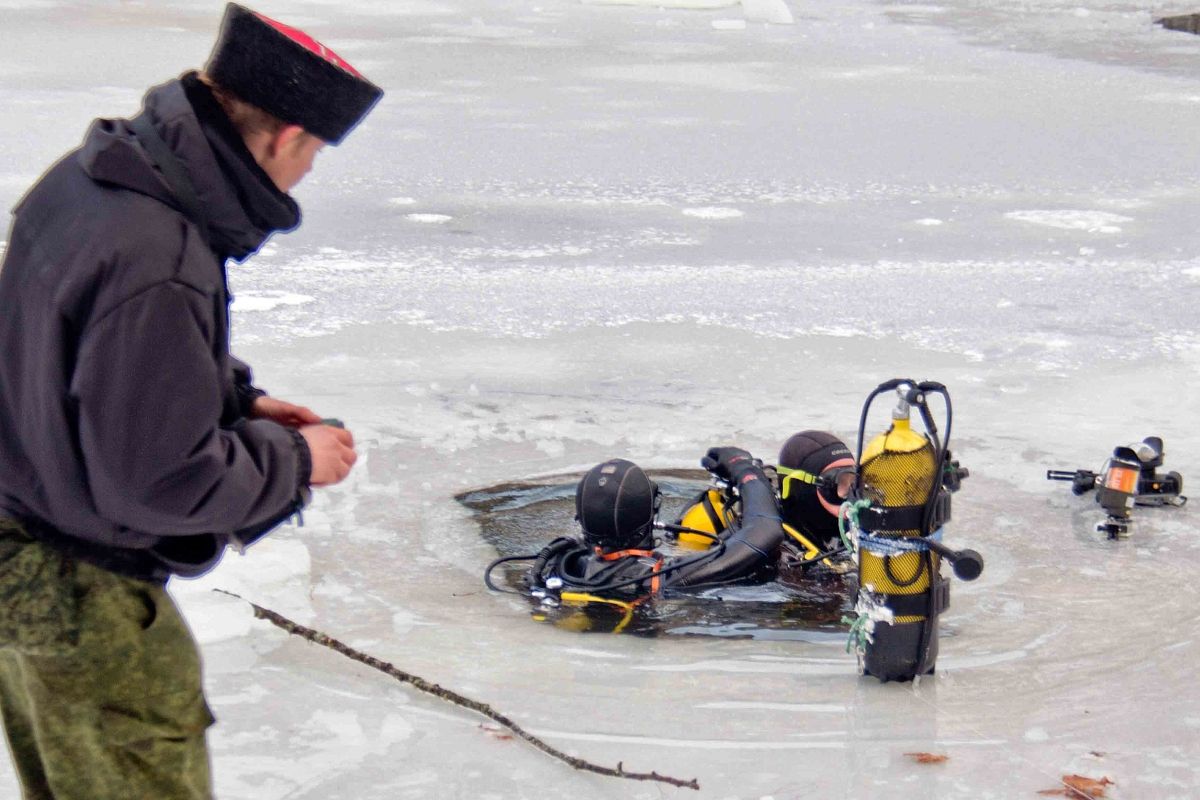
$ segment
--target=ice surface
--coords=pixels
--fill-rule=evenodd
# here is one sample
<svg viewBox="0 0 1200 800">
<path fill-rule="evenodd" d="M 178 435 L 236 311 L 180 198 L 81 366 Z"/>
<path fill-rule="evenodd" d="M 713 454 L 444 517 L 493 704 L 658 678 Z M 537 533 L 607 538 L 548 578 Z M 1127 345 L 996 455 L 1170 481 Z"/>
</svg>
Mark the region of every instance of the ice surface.
<svg viewBox="0 0 1200 800">
<path fill-rule="evenodd" d="M 786 0 L 742 0 L 741 4 L 747 20 L 758 22 L 765 22 L 775 24 L 794 24 L 794 17 Z"/>
<path fill-rule="evenodd" d="M 269 311 L 284 305 L 300 305 L 314 301 L 312 296 L 295 294 L 279 291 L 255 291 L 251 290 L 237 294 L 233 301 L 232 310 L 238 312 Z"/>
<path fill-rule="evenodd" d="M 702 207 L 698 208 L 686 208 L 682 210 L 683 215 L 704 219 L 734 219 L 744 216 L 744 212 L 734 208 L 714 207 Z"/>
<path fill-rule="evenodd" d="M 664 9 L 677 9 L 710 10 L 740 5 L 746 20 L 778 24 L 793 24 L 794 18 L 785 0 L 581 0 L 584 4 L 601 5 L 636 5 Z M 714 20 L 713 26 L 719 29 L 742 29 L 730 24 L 734 20 Z"/>
<path fill-rule="evenodd" d="M 1103 233 L 1110 234 L 1122 232 L 1121 224 L 1135 221 L 1132 217 L 1101 211 L 1071 210 L 1030 210 L 1028 211 L 1013 211 L 1004 215 L 1008 219 L 1067 230 L 1077 230 L 1092 233 Z"/>
<path fill-rule="evenodd" d="M 204 648 L 208 690 L 219 721 L 210 738 L 221 800 L 683 796 L 691 793 L 585 775 L 479 728 L 480 720 L 268 626 L 211 587 L 227 588 L 499 709 L 552 743 L 596 762 L 699 778 L 704 798 L 1031 798 L 1069 772 L 1113 779 L 1110 798 L 1192 798 L 1200 781 L 1200 704 L 1193 689 L 1200 650 L 1195 509 L 1137 509 L 1130 540 L 1111 543 L 1094 533 L 1099 507 L 1044 479 L 1045 468 L 1098 468 L 1113 446 L 1158 433 L 1186 486 L 1200 473 L 1196 399 L 1200 386 L 1200 173 L 1197 158 L 1200 38 L 1154 27 L 1158 5 L 1140 0 L 793 1 L 794 24 L 714 30 L 713 22 L 746 16 L 733 2 L 710 9 L 503 0 L 400 3 L 310 0 L 263 6 L 341 51 L 389 92 L 371 117 L 297 189 L 306 223 L 233 271 L 235 348 L 272 392 L 348 422 L 362 457 L 347 483 L 319 493 L 303 528 L 285 528 L 199 582 L 174 587 Z M 955 453 L 973 473 L 956 499 L 947 543 L 982 551 L 988 566 L 979 582 L 954 585 L 936 676 L 908 686 L 860 679 L 839 635 L 755 639 L 736 623 L 711 636 L 634 637 L 578 634 L 530 622 L 525 601 L 484 591 L 480 570 L 496 553 L 456 493 L 524 479 L 577 472 L 616 454 L 655 468 L 693 467 L 708 445 L 735 442 L 769 458 L 793 430 L 828 427 L 853 443 L 861 400 L 881 380 L 898 375 L 943 380 L 953 392 Z M 79 140 L 93 116 L 132 114 L 142 89 L 205 61 L 221 9 L 210 1 L 93 2 L 0 3 L 0 203 L 11 208 L 37 173 Z M 945 764 L 915 765 L 905 752 L 944 752 Z M 0 762 L 0 797 L 14 796 L 12 770 Z"/>
<path fill-rule="evenodd" d="M 741 0 L 581 0 L 584 4 L 599 5 L 616 5 L 645 6 L 653 8 L 707 10 L 716 9 L 738 5 Z"/>
</svg>

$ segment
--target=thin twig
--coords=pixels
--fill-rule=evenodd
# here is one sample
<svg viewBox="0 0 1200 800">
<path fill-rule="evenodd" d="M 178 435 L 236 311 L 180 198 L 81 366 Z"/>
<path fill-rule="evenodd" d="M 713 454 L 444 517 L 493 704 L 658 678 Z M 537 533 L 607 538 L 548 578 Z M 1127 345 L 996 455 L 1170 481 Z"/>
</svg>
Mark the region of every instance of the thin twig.
<svg viewBox="0 0 1200 800">
<path fill-rule="evenodd" d="M 355 649 L 321 632 L 301 625 L 277 613 L 249 601 L 234 593 L 215 588 L 216 591 L 246 602 L 253 608 L 256 618 L 264 619 L 287 632 L 332 650 L 384 673 L 419 690 L 480 714 L 510 730 L 536 748 L 576 769 L 606 776 L 642 781 L 656 781 L 679 787 L 700 790 L 698 779 L 685 780 L 656 773 L 641 773 L 625 771 L 620 761 L 615 768 L 603 767 L 569 755 L 551 746 L 487 704 L 476 701 L 400 669 L 391 664 Z"/>
</svg>

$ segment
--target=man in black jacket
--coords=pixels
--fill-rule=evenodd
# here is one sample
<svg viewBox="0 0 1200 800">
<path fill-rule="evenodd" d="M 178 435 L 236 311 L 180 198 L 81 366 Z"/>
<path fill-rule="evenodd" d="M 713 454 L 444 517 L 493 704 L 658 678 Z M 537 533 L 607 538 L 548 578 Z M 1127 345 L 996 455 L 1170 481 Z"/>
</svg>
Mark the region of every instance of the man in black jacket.
<svg viewBox="0 0 1200 800">
<path fill-rule="evenodd" d="M 299 510 L 310 488 L 342 481 L 356 460 L 350 432 L 325 424 L 312 410 L 267 396 L 252 384 L 250 369 L 230 355 L 226 260 L 244 261 L 274 232 L 298 226 L 300 210 L 289 194 L 325 143 L 338 144 L 377 102 L 382 92 L 336 55 L 305 34 L 231 3 L 204 74 L 190 73 L 149 91 L 141 114 L 131 120 L 97 120 L 81 146 L 54 165 L 17 205 L 0 276 L 0 514 L 0 711 L 26 798 L 208 798 L 211 794 L 204 730 L 213 722 L 203 697 L 196 644 L 163 586 L 171 575 L 196 576 L 215 566 L 227 545 L 247 545 Z"/>
</svg>

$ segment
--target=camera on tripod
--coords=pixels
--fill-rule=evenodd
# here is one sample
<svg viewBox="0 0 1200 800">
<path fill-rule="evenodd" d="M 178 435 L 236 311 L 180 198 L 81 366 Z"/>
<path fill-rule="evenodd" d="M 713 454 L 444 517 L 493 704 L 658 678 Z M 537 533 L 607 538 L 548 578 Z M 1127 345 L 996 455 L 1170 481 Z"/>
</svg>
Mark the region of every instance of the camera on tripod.
<svg viewBox="0 0 1200 800">
<path fill-rule="evenodd" d="M 1071 481 L 1073 494 L 1082 495 L 1093 489 L 1097 491 L 1096 500 L 1107 513 L 1107 520 L 1097 525 L 1097 530 L 1108 534 L 1110 538 L 1128 538 L 1133 506 L 1183 506 L 1188 499 L 1182 495 L 1182 476 L 1177 472 L 1158 473 L 1164 459 L 1163 439 L 1153 435 L 1129 446 L 1117 446 L 1099 473 L 1086 470 L 1047 470 L 1047 480 Z"/>
</svg>

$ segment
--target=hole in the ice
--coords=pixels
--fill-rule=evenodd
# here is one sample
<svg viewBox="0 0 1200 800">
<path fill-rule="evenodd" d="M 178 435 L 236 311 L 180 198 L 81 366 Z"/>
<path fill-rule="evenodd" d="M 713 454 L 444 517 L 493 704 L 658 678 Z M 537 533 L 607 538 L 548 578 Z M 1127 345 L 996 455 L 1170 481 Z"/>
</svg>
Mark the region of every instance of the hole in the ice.
<svg viewBox="0 0 1200 800">
<path fill-rule="evenodd" d="M 1161 18 L 1154 22 L 1169 30 L 1180 31 L 1195 34 L 1200 34 L 1200 13 L 1194 13 L 1192 14 L 1180 15 Z"/>
<path fill-rule="evenodd" d="M 659 598 L 638 607 L 624 624 L 625 611 L 598 603 L 581 606 L 546 607 L 530 598 L 531 616 L 537 621 L 580 632 L 610 632 L 619 625 L 623 632 L 646 636 L 670 634 L 844 643 L 846 633 L 840 618 L 852 608 L 856 582 L 854 574 L 842 575 L 812 570 L 799 574 L 781 570 L 775 580 L 753 585 L 733 585 Z M 498 557 L 533 554 L 554 537 L 575 533 L 574 494 L 580 475 L 559 475 L 536 480 L 506 483 L 464 493 L 456 498 L 475 513 L 483 538 L 496 549 Z M 707 474 L 697 470 L 648 471 L 664 492 L 660 520 L 672 521 L 689 501 L 708 485 Z M 523 591 L 522 577 L 529 562 L 515 562 L 498 567 L 492 576 L 496 585 L 513 591 Z M 692 554 L 664 543 L 661 548 L 668 556 Z"/>
</svg>

